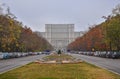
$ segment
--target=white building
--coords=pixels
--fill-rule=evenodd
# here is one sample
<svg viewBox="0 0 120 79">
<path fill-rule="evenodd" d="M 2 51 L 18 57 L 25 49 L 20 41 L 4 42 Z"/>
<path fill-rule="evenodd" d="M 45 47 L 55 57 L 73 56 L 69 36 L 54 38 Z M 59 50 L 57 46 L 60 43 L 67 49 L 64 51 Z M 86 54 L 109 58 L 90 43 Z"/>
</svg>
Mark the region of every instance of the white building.
<svg viewBox="0 0 120 79">
<path fill-rule="evenodd" d="M 50 44 L 55 48 L 53 49 L 57 49 L 55 50 L 60 49 L 65 50 L 68 44 L 74 41 L 76 38 L 81 36 L 82 34 L 82 32 L 74 32 L 74 24 L 45 24 L 45 32 L 40 32 L 39 35 L 44 37 L 44 39 L 45 37 L 47 41 L 48 40 Z"/>
</svg>

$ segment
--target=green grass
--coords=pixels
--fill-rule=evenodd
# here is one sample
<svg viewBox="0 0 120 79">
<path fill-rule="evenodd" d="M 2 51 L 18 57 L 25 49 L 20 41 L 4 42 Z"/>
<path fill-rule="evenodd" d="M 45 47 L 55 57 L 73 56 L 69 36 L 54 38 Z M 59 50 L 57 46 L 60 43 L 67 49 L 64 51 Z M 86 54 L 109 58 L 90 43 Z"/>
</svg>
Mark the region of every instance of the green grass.
<svg viewBox="0 0 120 79">
<path fill-rule="evenodd" d="M 120 76 L 112 73 L 100 68 L 85 62 L 81 62 L 83 63 L 73 64 L 45 64 L 31 63 L 24 66 L 8 72 L 0 75 L 0 79 L 120 79 Z"/>
</svg>

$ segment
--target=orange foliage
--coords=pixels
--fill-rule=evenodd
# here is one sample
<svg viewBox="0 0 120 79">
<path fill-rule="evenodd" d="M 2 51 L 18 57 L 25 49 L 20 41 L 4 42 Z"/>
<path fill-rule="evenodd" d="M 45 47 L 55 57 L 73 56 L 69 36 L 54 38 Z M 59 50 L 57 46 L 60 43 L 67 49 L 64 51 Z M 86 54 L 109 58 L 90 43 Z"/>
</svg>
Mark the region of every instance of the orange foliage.
<svg viewBox="0 0 120 79">
<path fill-rule="evenodd" d="M 90 28 L 88 32 L 83 35 L 83 36 L 76 39 L 75 41 L 68 45 L 68 49 L 75 50 L 85 50 L 83 51 L 87 50 L 85 51 L 91 51 L 92 49 L 99 50 L 105 50 L 106 49 L 106 45 L 105 45 L 103 37 L 105 37 L 103 35 L 103 31 L 101 25 L 97 25 L 97 26 Z"/>
</svg>

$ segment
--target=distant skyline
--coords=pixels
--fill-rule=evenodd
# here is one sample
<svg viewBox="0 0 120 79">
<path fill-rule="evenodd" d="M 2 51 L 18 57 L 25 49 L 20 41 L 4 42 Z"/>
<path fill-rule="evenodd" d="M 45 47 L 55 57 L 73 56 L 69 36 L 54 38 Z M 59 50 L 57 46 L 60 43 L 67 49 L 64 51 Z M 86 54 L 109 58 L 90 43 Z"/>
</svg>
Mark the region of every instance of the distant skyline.
<svg viewBox="0 0 120 79">
<path fill-rule="evenodd" d="M 9 6 L 12 13 L 16 16 L 19 21 L 23 22 L 23 24 L 28 26 L 29 27 L 34 31 L 41 31 L 41 32 L 45 31 L 45 24 L 75 24 L 75 31 L 83 31 L 87 30 L 89 26 L 96 24 L 98 24 L 104 21 L 105 20 L 101 17 L 103 16 L 107 16 L 111 14 L 112 13 L 112 9 L 115 8 L 116 5 L 120 3 L 120 0 L 0 0 L 0 3 L 4 3 L 8 5 Z"/>
</svg>

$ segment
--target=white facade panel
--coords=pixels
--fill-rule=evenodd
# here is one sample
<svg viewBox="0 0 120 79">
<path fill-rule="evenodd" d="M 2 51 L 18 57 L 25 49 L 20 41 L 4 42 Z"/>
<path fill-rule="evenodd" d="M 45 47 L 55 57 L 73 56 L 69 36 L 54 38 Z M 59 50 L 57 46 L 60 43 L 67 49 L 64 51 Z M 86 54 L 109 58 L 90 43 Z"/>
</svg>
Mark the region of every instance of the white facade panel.
<svg viewBox="0 0 120 79">
<path fill-rule="evenodd" d="M 51 44 L 52 45 L 53 45 L 55 49 L 65 49 L 69 43 L 73 42 L 75 39 L 76 38 L 82 35 L 80 35 L 80 32 L 74 32 L 74 24 L 45 24 L 45 33 L 41 33 L 43 34 L 43 38 L 44 36 Z"/>
</svg>

